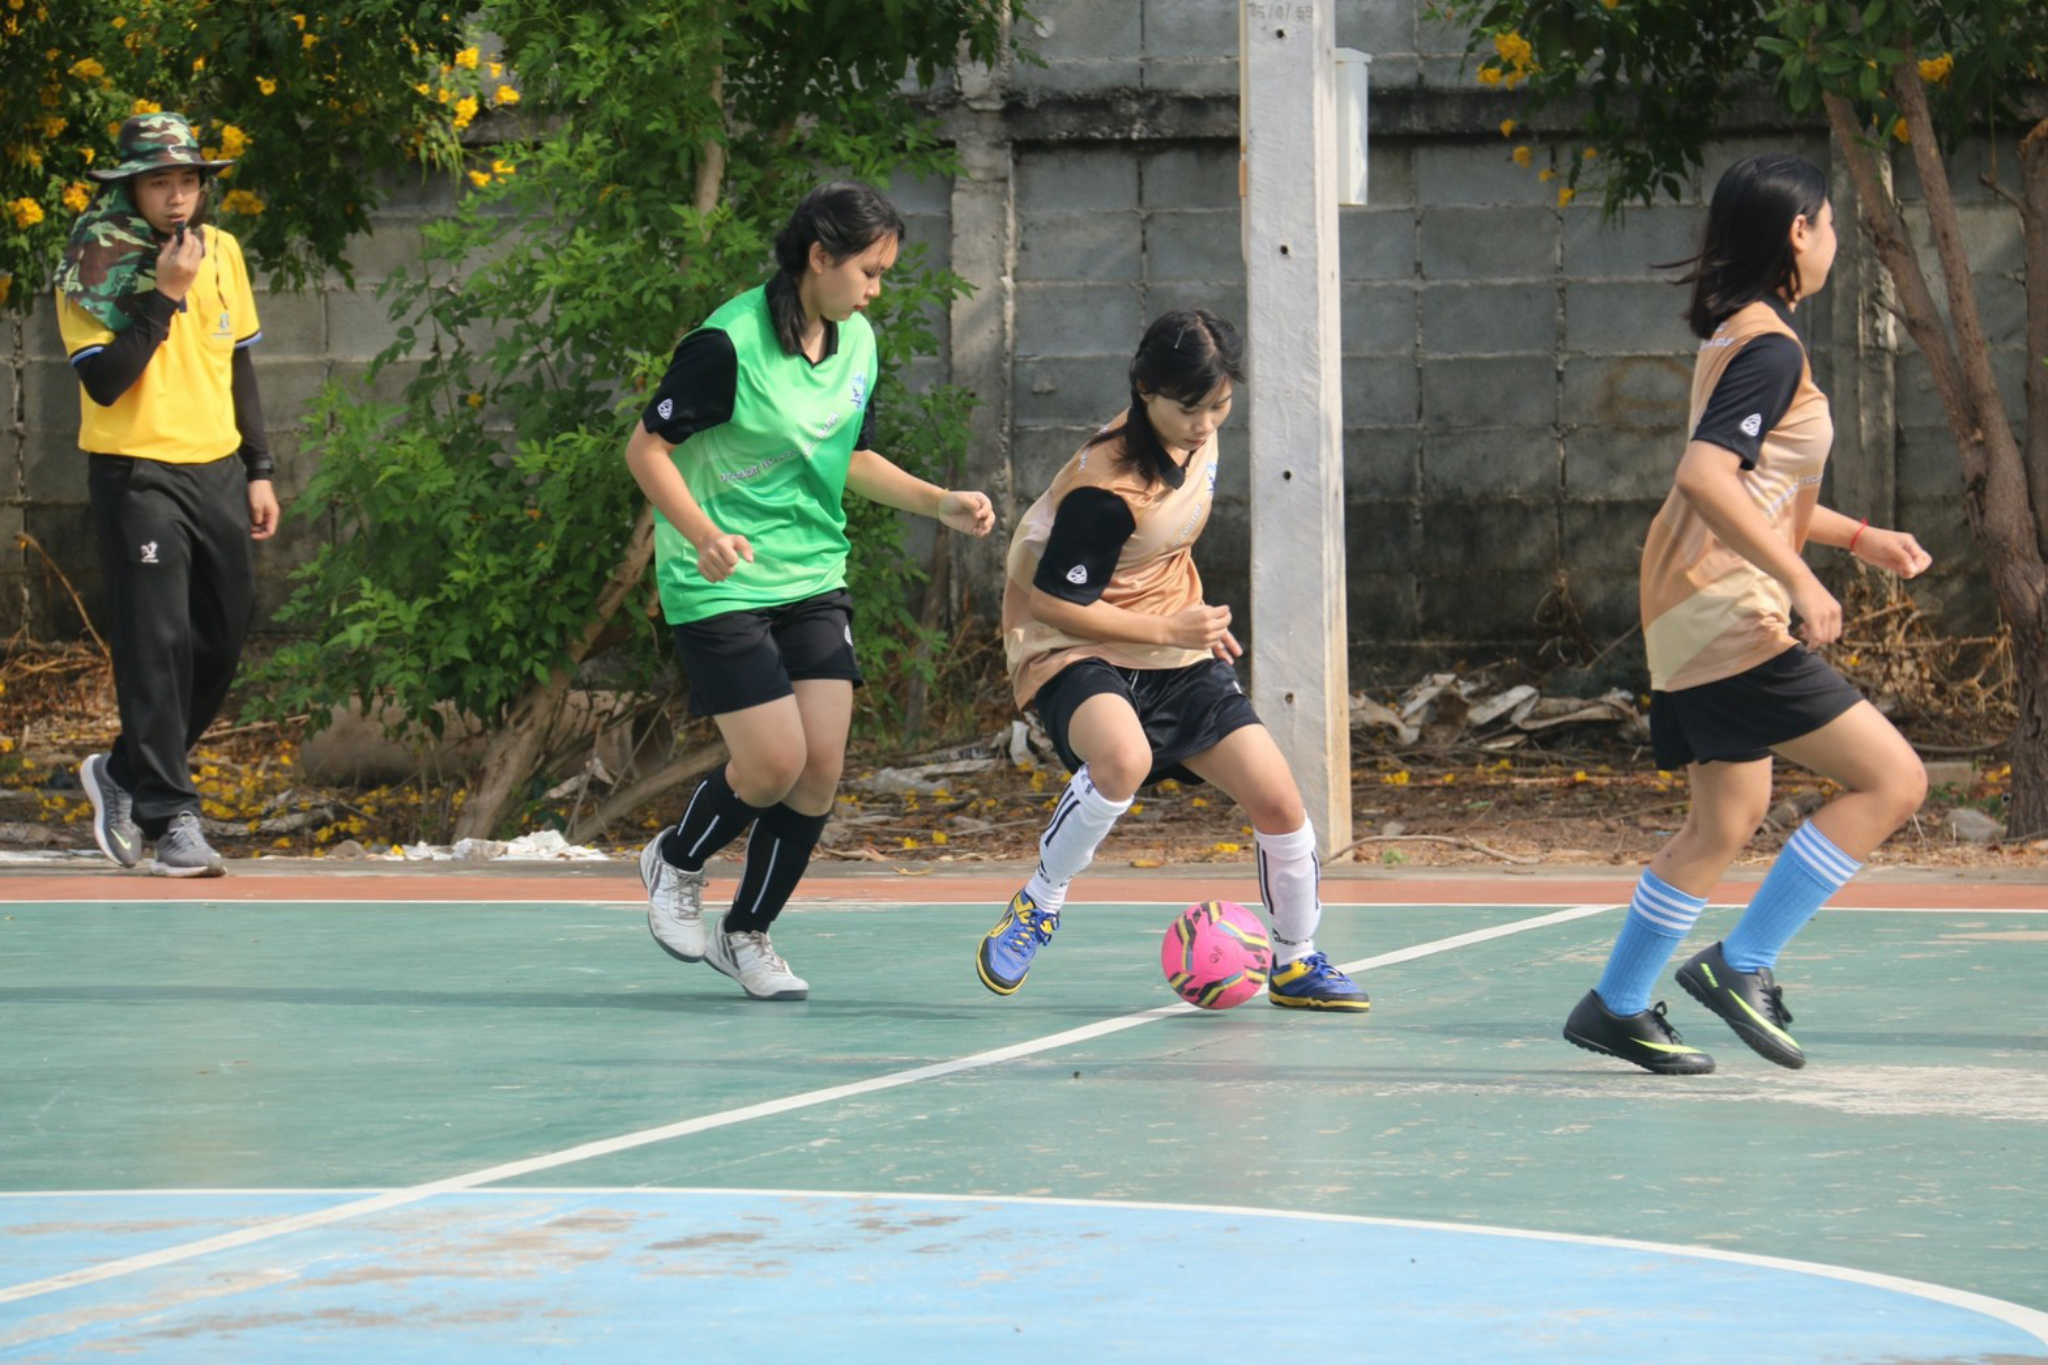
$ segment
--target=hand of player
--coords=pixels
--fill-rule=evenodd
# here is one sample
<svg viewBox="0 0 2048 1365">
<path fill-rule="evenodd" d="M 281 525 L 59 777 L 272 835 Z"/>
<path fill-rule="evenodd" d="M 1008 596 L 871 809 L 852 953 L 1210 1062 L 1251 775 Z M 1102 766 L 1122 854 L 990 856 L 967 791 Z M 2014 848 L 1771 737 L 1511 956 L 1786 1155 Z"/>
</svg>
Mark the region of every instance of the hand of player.
<svg viewBox="0 0 2048 1365">
<path fill-rule="evenodd" d="M 275 535 L 281 515 L 279 503 L 275 495 L 273 483 L 267 479 L 251 480 L 247 486 L 252 540 L 267 540 Z"/>
<path fill-rule="evenodd" d="M 986 495 L 978 491 L 948 490 L 942 497 L 937 514 L 938 521 L 955 531 L 976 536 L 986 536 L 993 528 L 995 520 L 991 502 Z"/>
<path fill-rule="evenodd" d="M 744 536 L 736 534 L 719 534 L 698 545 L 697 567 L 701 575 L 710 583 L 721 582 L 735 571 L 740 562 L 754 562 L 755 557 L 750 544 Z"/>
<path fill-rule="evenodd" d="M 1870 526 L 1864 528 L 1856 539 L 1855 548 L 1852 552 L 1856 558 L 1875 567 L 1887 569 L 1907 578 L 1915 577 L 1931 566 L 1931 557 L 1911 534 Z"/>
<path fill-rule="evenodd" d="M 1226 630 L 1221 638 L 1211 648 L 1215 657 L 1227 663 L 1233 662 L 1243 654 L 1242 646 L 1235 638 L 1233 634 Z"/>
<path fill-rule="evenodd" d="M 156 269 L 156 290 L 175 301 L 182 301 L 197 276 L 205 251 L 202 232 L 189 228 L 181 233 L 174 232 L 159 253 Z"/>
<path fill-rule="evenodd" d="M 1224 647 L 1223 642 L 1231 639 L 1228 627 L 1232 616 L 1227 606 L 1212 607 L 1197 603 L 1167 618 L 1168 643 L 1181 648 L 1213 652 Z"/>
<path fill-rule="evenodd" d="M 1833 642 L 1842 635 L 1842 615 L 1839 602 L 1809 573 L 1805 582 L 1792 592 L 1793 611 L 1800 619 L 1798 634 L 1809 645 L 1816 646 Z"/>
</svg>

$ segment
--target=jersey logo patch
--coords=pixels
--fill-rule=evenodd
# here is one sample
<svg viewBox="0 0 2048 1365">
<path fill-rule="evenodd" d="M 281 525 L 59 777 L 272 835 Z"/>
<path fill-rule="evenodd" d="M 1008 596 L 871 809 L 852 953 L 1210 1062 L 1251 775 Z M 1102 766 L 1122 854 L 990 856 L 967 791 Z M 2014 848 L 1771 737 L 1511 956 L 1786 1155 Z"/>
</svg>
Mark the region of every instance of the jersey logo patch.
<svg viewBox="0 0 2048 1365">
<path fill-rule="evenodd" d="M 1760 413 L 1753 413 L 1740 422 L 1740 430 L 1747 436 L 1756 437 L 1762 429 L 1762 419 Z"/>
<path fill-rule="evenodd" d="M 232 330 L 230 312 L 224 309 L 220 314 L 215 335 L 221 337 L 232 337 Z"/>
<path fill-rule="evenodd" d="M 1088 580 L 1088 572 L 1085 565 L 1076 565 L 1065 574 L 1066 581 L 1077 586 L 1085 585 Z"/>
<path fill-rule="evenodd" d="M 139 546 L 140 556 L 140 563 L 150 565 L 159 564 L 159 542 L 153 541 L 144 543 Z"/>
<path fill-rule="evenodd" d="M 665 421 L 671 418 L 674 409 L 673 400 L 669 398 L 663 398 L 657 405 L 656 410 L 659 418 Z"/>
<path fill-rule="evenodd" d="M 851 405 L 857 408 L 864 404 L 867 394 L 867 382 L 865 374 L 853 374 L 850 389 L 850 399 Z"/>
</svg>

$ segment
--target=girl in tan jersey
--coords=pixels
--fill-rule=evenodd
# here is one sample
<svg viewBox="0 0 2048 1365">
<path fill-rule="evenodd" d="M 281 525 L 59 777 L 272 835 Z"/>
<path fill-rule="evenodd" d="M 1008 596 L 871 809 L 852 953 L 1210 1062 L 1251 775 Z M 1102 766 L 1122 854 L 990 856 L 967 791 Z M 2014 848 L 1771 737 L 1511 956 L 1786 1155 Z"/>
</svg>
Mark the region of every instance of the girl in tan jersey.
<svg viewBox="0 0 2048 1365">
<path fill-rule="evenodd" d="M 1774 753 L 1833 779 L 1844 791 L 1794 833 L 1732 933 L 1687 960 L 1676 979 L 1762 1056 L 1789 1069 L 1805 1065 L 1773 969 L 1780 951 L 1874 850 L 1918 809 L 1927 787 L 1923 767 L 1909 744 L 1850 684 L 1807 648 L 1839 638 L 1842 610 L 1801 556 L 1808 543 L 1843 549 L 1865 563 L 1910 577 L 1927 569 L 1931 559 L 1910 534 L 1875 527 L 1817 504 L 1833 430 L 1826 398 L 1816 387 L 1790 315 L 1823 285 L 1837 251 L 1834 218 L 1821 171 L 1798 157 L 1769 153 L 1741 161 L 1724 173 L 1711 202 L 1703 246 L 1684 282 L 1693 286 L 1689 321 L 1702 342 L 1692 390 L 1691 433 L 1670 495 L 1646 538 L 1641 579 L 1642 618 L 1652 680 L 1651 737 L 1657 766 L 1688 773 L 1692 799 L 1686 824 L 1644 870 L 1604 975 L 1572 1012 L 1563 1030 L 1566 1040 L 1661 1073 L 1711 1072 L 1714 1059 L 1684 1043 L 1649 998 L 1656 978 L 1703 908 L 1707 893 L 1761 824 L 1771 794 Z"/>
<path fill-rule="evenodd" d="M 1261 893 L 1273 924 L 1274 963 L 1268 1000 L 1283 1007 L 1363 1012 L 1369 997 L 1314 947 L 1321 909 L 1315 837 L 1288 764 L 1244 696 L 1231 661 L 1241 655 L 1228 608 L 1206 604 L 1191 550 L 1209 515 L 1216 477 L 1217 434 L 1243 376 L 1242 342 L 1231 325 L 1205 310 L 1167 313 L 1148 328 L 1130 368 L 1130 405 L 1083 446 L 1019 522 L 1008 560 L 1002 626 L 1017 705 L 1034 706 L 1073 776 L 1041 836 L 1039 867 L 977 949 L 977 974 L 990 991 L 1009 996 L 1021 987 L 1035 955 L 1057 928 L 1070 881 L 1084 868 L 1140 786 L 1167 778 L 1212 782 L 1244 807 L 1254 826 Z"/>
</svg>

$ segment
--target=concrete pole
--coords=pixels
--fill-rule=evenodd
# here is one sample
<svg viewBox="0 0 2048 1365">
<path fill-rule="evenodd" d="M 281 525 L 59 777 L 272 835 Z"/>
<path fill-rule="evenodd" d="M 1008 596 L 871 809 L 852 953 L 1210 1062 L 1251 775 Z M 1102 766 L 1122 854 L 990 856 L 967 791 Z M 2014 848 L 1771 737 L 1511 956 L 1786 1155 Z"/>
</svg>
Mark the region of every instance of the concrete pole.
<svg viewBox="0 0 2048 1365">
<path fill-rule="evenodd" d="M 1352 838 L 1340 358 L 1334 3 L 1242 2 L 1241 9 L 1241 99 L 1244 152 L 1243 227 L 1248 299 L 1252 672 L 1254 705 L 1293 768 L 1324 855 Z"/>
</svg>

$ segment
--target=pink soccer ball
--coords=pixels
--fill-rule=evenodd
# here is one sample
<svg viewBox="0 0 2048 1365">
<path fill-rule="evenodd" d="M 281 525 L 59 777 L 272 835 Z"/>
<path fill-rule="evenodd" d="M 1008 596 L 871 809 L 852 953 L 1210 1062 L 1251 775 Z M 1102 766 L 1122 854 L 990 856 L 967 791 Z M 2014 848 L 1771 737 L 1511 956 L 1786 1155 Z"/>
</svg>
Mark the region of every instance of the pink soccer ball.
<svg viewBox="0 0 2048 1365">
<path fill-rule="evenodd" d="M 1184 1000 L 1203 1009 L 1232 1009 L 1257 995 L 1267 984 L 1272 959 L 1269 939 L 1262 921 L 1245 907 L 1229 901 L 1210 901 L 1188 907 L 1168 926 L 1161 949 L 1161 968 L 1170 987 Z"/>
</svg>

